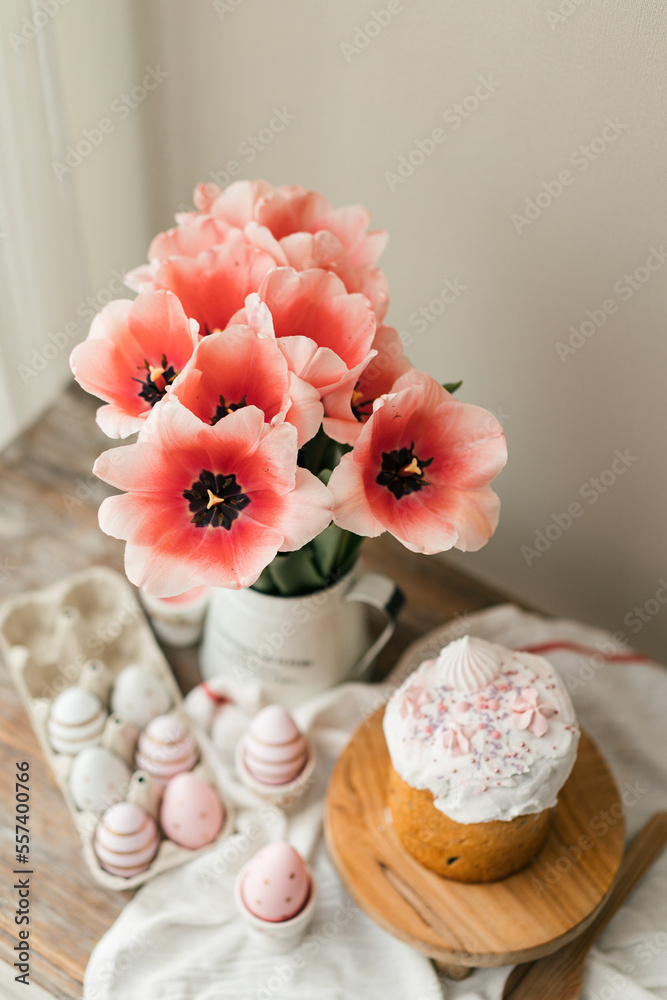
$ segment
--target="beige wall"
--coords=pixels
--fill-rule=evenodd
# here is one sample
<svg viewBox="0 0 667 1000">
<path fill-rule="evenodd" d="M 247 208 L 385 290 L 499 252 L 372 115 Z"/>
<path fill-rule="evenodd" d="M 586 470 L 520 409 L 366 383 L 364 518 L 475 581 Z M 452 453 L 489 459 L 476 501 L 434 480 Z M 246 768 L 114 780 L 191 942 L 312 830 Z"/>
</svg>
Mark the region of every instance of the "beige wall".
<svg viewBox="0 0 667 1000">
<path fill-rule="evenodd" d="M 667 416 L 665 326 L 667 247 L 665 5 L 647 0 L 426 0 L 389 2 L 289 0 L 151 0 L 121 4 L 72 1 L 54 21 L 69 56 L 68 125 L 72 135 L 104 115 L 108 104 L 147 66 L 159 66 L 168 77 L 77 173 L 87 244 L 99 284 L 114 267 L 132 263 L 149 230 L 167 226 L 174 208 L 189 202 L 193 183 L 222 173 L 233 159 L 243 175 L 323 190 L 337 205 L 359 200 L 371 208 L 375 225 L 389 229 L 392 239 L 383 260 L 393 293 L 389 320 L 407 335 L 412 360 L 444 381 L 464 377 L 460 398 L 484 404 L 502 418 L 511 459 L 497 486 L 504 505 L 498 534 L 480 554 L 453 557 L 458 565 L 542 607 L 620 630 L 641 648 L 664 656 L 667 610 L 655 597 L 667 572 L 663 531 Z M 251 159 L 247 138 L 269 128 L 276 108 L 295 116 Z M 413 154 L 411 175 L 397 181 L 398 165 Z M 649 601 L 646 624 L 631 616 L 633 608 Z M 436 129 L 436 136 L 421 164 L 417 149 Z M 111 17 L 116 34 L 106 43 L 103 26 Z M 109 44 L 120 45 L 121 61 L 109 59 Z M 547 528 L 540 555 L 528 552 Z M 385 24 L 373 28 L 374 11 Z"/>
</svg>

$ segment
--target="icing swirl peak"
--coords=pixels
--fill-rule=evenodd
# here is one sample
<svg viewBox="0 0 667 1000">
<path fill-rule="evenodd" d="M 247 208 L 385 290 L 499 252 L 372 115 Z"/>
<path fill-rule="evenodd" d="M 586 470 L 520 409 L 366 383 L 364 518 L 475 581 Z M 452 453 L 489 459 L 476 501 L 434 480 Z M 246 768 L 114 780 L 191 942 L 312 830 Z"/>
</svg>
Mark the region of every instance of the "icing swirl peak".
<svg viewBox="0 0 667 1000">
<path fill-rule="evenodd" d="M 502 671 L 504 649 L 496 645 L 476 637 L 466 635 L 460 639 L 453 641 L 440 652 L 436 662 L 436 669 L 439 683 L 462 692 L 477 691 L 491 683 Z"/>
</svg>

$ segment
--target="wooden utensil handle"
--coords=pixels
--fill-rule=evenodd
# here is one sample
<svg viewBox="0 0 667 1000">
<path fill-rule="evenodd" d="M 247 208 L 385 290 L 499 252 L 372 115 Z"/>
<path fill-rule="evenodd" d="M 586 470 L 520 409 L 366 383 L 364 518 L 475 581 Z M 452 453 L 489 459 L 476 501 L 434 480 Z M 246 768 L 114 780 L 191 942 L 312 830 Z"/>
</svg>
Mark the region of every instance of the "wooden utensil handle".
<svg viewBox="0 0 667 1000">
<path fill-rule="evenodd" d="M 602 906 L 600 913 L 586 929 L 571 942 L 549 956 L 531 964 L 517 966 L 507 979 L 503 993 L 504 998 L 519 1000 L 540 995 L 536 990 L 541 989 L 550 981 L 557 982 L 561 991 L 558 996 L 579 996 L 584 961 L 589 950 L 604 928 L 657 858 L 667 842 L 667 812 L 655 813 L 635 837 L 626 851 L 620 866 L 617 879 Z"/>
<path fill-rule="evenodd" d="M 631 893 L 660 854 L 667 842 L 667 812 L 663 811 L 653 815 L 631 842 L 621 863 L 617 879 L 608 896 L 599 915 L 584 932 L 569 945 L 564 948 L 563 952 L 579 953 L 588 951 L 606 925 Z"/>
</svg>

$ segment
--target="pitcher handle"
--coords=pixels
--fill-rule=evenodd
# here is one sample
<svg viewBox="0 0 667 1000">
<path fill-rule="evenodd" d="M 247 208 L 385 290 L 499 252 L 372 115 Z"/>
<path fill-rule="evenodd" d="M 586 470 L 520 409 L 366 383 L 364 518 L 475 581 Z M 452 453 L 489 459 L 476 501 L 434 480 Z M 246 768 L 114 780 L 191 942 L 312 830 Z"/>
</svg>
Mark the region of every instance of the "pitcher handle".
<svg viewBox="0 0 667 1000">
<path fill-rule="evenodd" d="M 349 680 L 356 680 L 360 678 L 389 640 L 394 631 L 398 617 L 405 603 L 405 596 L 397 584 L 387 576 L 373 572 L 366 572 L 358 579 L 344 598 L 345 603 L 354 601 L 367 604 L 383 612 L 388 620 L 383 631 L 353 667 L 348 677 Z"/>
</svg>

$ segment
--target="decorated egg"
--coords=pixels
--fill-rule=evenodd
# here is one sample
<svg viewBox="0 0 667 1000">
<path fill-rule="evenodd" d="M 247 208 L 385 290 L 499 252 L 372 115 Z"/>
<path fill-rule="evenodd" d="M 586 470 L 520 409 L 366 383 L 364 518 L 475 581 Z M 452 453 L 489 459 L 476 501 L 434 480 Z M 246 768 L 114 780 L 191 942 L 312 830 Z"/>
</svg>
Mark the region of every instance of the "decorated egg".
<svg viewBox="0 0 667 1000">
<path fill-rule="evenodd" d="M 214 720 L 221 710 L 232 703 L 230 698 L 226 693 L 226 686 L 220 678 L 214 678 L 198 685 L 189 692 L 184 700 L 184 706 L 189 717 L 207 733 L 211 734 Z"/>
<path fill-rule="evenodd" d="M 159 844 L 159 836 L 155 822 L 149 814 L 139 805 L 127 802 L 120 802 L 110 807 L 105 813 L 96 830 L 94 842 L 94 849 L 102 867 L 111 874 L 128 878 L 146 869 L 154 858 Z"/>
<path fill-rule="evenodd" d="M 147 667 L 140 665 L 130 665 L 122 670 L 117 679 L 112 692 L 111 701 L 112 710 L 124 720 L 132 723 L 140 729 L 144 728 L 150 720 L 167 712 L 171 705 L 171 699 L 164 685 L 158 676 Z"/>
<path fill-rule="evenodd" d="M 280 705 L 269 705 L 258 712 L 253 719 L 249 729 L 244 738 L 243 749 L 243 761 L 251 776 L 260 782 L 269 785 L 278 785 L 285 784 L 295 779 L 304 768 L 308 755 L 308 746 L 306 740 L 297 727 L 290 713 Z"/>
<path fill-rule="evenodd" d="M 150 721 L 140 736 L 136 757 L 137 766 L 158 780 L 165 783 L 179 773 L 193 769 L 198 757 L 197 745 L 192 735 L 180 718 L 174 715 L 160 715 Z"/>
<path fill-rule="evenodd" d="M 282 841 L 270 844 L 261 849 L 249 862 L 242 879 L 240 889 L 243 903 L 254 916 L 267 921 L 276 922 L 289 920 L 296 916 L 304 906 L 310 894 L 310 879 L 304 862 L 300 855 L 289 843 Z"/>
<path fill-rule="evenodd" d="M 124 799 L 130 780 L 130 771 L 125 762 L 106 748 L 99 746 L 93 746 L 81 751 L 73 762 L 69 778 L 69 785 L 72 797 L 78 809 L 101 813 L 111 805 Z"/>
<path fill-rule="evenodd" d="M 218 834 L 223 824 L 224 810 L 220 799 L 210 784 L 191 772 L 184 772 L 177 775 L 166 786 L 161 804 L 160 819 L 162 830 L 169 839 L 182 846 L 194 850 L 212 842 Z"/>
<path fill-rule="evenodd" d="M 57 752 L 75 755 L 81 750 L 99 742 L 107 716 L 107 711 L 100 700 L 95 694 L 77 686 L 73 686 L 62 691 L 53 702 L 47 723 L 47 730 L 50 744 Z"/>
</svg>

